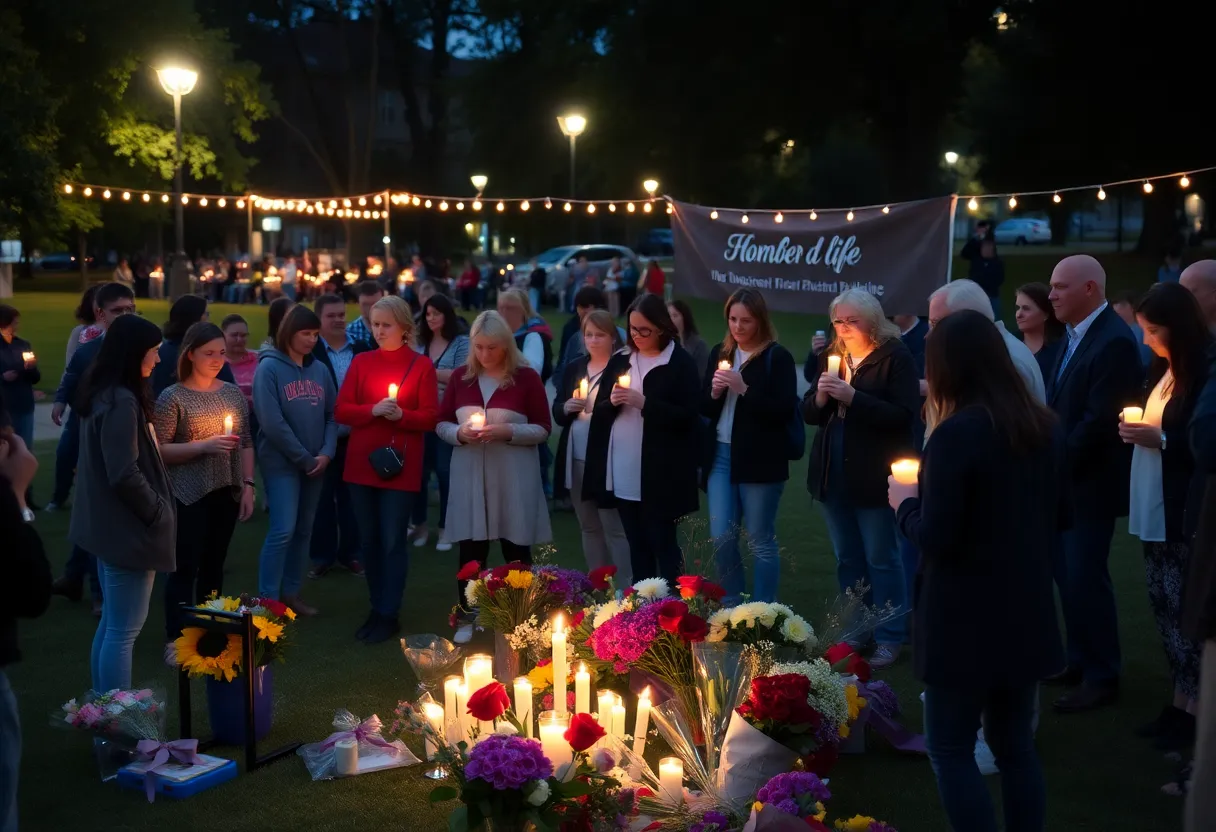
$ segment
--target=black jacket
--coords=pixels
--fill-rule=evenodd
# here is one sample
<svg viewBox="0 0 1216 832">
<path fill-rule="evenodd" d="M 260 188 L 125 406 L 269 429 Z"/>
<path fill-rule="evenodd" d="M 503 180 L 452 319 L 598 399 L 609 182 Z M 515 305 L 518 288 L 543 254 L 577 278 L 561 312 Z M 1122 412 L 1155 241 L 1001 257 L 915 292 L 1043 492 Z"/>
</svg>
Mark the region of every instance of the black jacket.
<svg viewBox="0 0 1216 832">
<path fill-rule="evenodd" d="M 698 473 L 701 449 L 701 423 L 697 409 L 700 393 L 700 376 L 692 358 L 677 344 L 669 362 L 655 367 L 646 374 L 642 390 L 646 400 L 642 413 L 644 425 L 642 447 L 634 451 L 641 454 L 641 499 L 659 515 L 674 520 L 699 510 Z M 589 432 L 583 487 L 583 499 L 594 500 L 602 507 L 613 507 L 617 498 L 607 487 L 608 452 L 613 424 L 620 409 L 609 402 L 613 384 L 602 384 L 595 401 Z M 620 353 L 613 356 L 604 371 L 604 376 L 611 381 L 628 370 L 630 354 Z"/>
<path fill-rule="evenodd" d="M 571 398 L 581 379 L 587 376 L 587 369 L 590 359 L 586 354 L 565 365 L 562 377 L 557 380 L 554 399 L 551 408 L 553 424 L 561 427 L 556 453 L 552 479 L 554 499 L 566 498 L 570 493 L 566 481 L 567 457 L 570 431 L 576 415 L 565 413 L 564 405 Z M 593 411 L 593 419 L 599 414 Z"/>
<path fill-rule="evenodd" d="M 337 389 L 339 386 L 336 371 L 329 358 L 324 338 L 318 337 L 312 353 L 313 357 L 325 366 L 329 371 Z M 370 345 L 365 342 L 351 338 L 353 356 L 379 348 L 374 343 Z"/>
<path fill-rule="evenodd" d="M 33 386 L 41 381 L 41 374 L 37 364 L 26 370 L 23 353 L 33 351 L 29 342 L 19 337 L 14 337 L 11 343 L 0 337 L 0 401 L 11 414 L 27 414 L 34 410 Z M 3 380 L 3 374 L 10 371 L 16 372 L 17 377 L 12 381 Z"/>
<path fill-rule="evenodd" d="M 886 505 L 891 463 L 900 458 L 919 456 L 913 444 L 914 429 L 920 404 L 919 378 L 912 355 L 902 341 L 893 338 L 879 346 L 857 366 L 851 383 L 856 393 L 844 419 L 846 499 L 856 507 L 880 507 Z M 829 465 L 829 424 L 838 418 L 836 401 L 830 399 L 824 408 L 819 408 L 815 401 L 819 377 L 818 373 L 802 400 L 803 419 L 808 423 L 820 427 L 812 444 L 808 469 L 808 489 L 814 499 L 823 501 Z M 829 352 L 819 355 L 820 374 L 825 371 Z"/>
<path fill-rule="evenodd" d="M 1196 640 L 1204 641 L 1216 638 L 1216 348 L 1210 354 L 1212 362 L 1207 381 L 1196 404 L 1190 427 L 1190 442 L 1197 474 L 1206 479 L 1199 505 L 1197 531 L 1192 544 L 1181 623 L 1184 634 Z"/>
<path fill-rule="evenodd" d="M 5 576 L 0 585 L 0 669 L 20 660 L 18 641 L 17 618 L 37 618 L 47 609 L 51 596 L 52 573 L 39 536 L 33 526 L 24 522 L 12 485 L 6 478 L 0 476 L 0 544 L 0 568 Z"/>
<path fill-rule="evenodd" d="M 1197 524 L 1205 477 L 1196 467 L 1189 440 L 1189 427 L 1197 404 L 1207 379 L 1207 368 L 1205 364 L 1203 375 L 1185 397 L 1171 397 L 1163 412 L 1161 429 L 1166 434 L 1166 447 L 1161 453 L 1162 478 L 1167 541 L 1172 542 L 1192 541 Z M 1155 362 L 1146 385 L 1151 392 L 1163 375 L 1167 366 L 1164 362 Z"/>
<path fill-rule="evenodd" d="M 1130 470 L 1132 446 L 1123 442 L 1118 433 L 1119 415 L 1123 407 L 1141 400 L 1144 376 L 1138 346 L 1127 324 L 1108 305 L 1095 319 L 1061 373 L 1059 368 L 1067 350 L 1067 340 L 1063 339 L 1057 349 L 1052 368 L 1045 379 L 1048 403 L 1059 417 L 1067 438 L 1068 472 L 1075 518 L 1094 517 L 1122 517 L 1128 514 Z"/>
<path fill-rule="evenodd" d="M 980 407 L 967 407 L 938 425 L 925 446 L 921 470 L 919 498 L 905 500 L 898 509 L 899 528 L 921 554 L 915 585 L 913 638 L 914 676 L 925 684 L 974 688 L 1031 683 L 1065 664 L 1053 593 L 1052 553 L 1067 512 L 1063 472 L 1065 461 L 1063 432 L 1057 428 L 1052 443 L 1026 455 L 1017 455 Z"/>
<path fill-rule="evenodd" d="M 752 356 L 740 369 L 748 391 L 737 399 L 731 433 L 731 483 L 765 483 L 784 482 L 789 479 L 787 427 L 798 411 L 797 376 L 793 356 L 779 344 L 773 343 L 762 352 Z M 717 425 L 726 401 L 726 393 L 715 399 L 711 394 L 713 373 L 707 369 L 703 386 L 700 409 L 707 422 L 702 465 L 702 482 L 705 486 L 712 467 L 717 445 Z M 712 348 L 707 366 L 716 370 L 722 347 L 720 343 Z"/>
</svg>

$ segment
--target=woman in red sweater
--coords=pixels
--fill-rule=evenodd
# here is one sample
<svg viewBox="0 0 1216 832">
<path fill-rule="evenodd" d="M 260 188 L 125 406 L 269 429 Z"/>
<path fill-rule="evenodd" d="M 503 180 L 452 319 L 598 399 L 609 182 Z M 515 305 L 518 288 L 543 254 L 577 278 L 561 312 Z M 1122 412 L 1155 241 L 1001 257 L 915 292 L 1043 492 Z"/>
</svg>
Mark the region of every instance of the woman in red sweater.
<svg viewBox="0 0 1216 832">
<path fill-rule="evenodd" d="M 355 634 L 368 645 L 383 642 L 400 631 L 399 614 L 408 571 L 407 519 L 421 486 L 425 433 L 435 428 L 438 416 L 437 374 L 429 358 L 412 350 L 414 327 L 410 309 L 402 298 L 392 295 L 375 302 L 370 315 L 372 334 L 380 349 L 355 355 L 335 403 L 335 420 L 351 427 L 343 478 L 349 484 L 362 544 L 371 611 L 367 620 Z M 391 448 L 402 462 L 399 472 L 389 477 L 372 465 L 369 455 L 385 456 L 384 448 Z"/>
</svg>

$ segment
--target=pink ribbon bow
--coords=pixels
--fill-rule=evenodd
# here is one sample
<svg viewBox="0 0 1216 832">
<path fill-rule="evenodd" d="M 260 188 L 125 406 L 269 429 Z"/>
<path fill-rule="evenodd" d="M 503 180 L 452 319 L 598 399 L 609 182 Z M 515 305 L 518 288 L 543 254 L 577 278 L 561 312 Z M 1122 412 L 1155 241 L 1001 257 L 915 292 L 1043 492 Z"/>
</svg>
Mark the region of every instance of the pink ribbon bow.
<svg viewBox="0 0 1216 832">
<path fill-rule="evenodd" d="M 381 737 L 382 723 L 378 716 L 373 715 L 362 721 L 353 731 L 341 731 L 333 733 L 321 743 L 319 750 L 323 751 L 332 748 L 337 742 L 345 740 L 354 740 L 360 743 L 367 743 L 384 749 L 394 756 L 400 753 L 399 748 Z"/>
<path fill-rule="evenodd" d="M 149 802 L 153 802 L 155 795 L 155 775 L 172 759 L 184 765 L 202 765 L 204 761 L 197 753 L 197 739 L 187 739 L 164 742 L 145 739 L 138 742 L 136 748 L 141 761 L 152 761 L 145 772 L 145 790 Z"/>
</svg>

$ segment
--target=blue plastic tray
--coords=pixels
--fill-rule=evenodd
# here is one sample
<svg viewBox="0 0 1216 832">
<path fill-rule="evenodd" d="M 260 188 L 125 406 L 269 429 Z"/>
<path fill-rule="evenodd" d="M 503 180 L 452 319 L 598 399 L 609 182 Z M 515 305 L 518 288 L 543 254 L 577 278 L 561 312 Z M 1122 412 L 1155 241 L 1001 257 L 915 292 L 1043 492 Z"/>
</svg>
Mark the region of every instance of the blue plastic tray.
<svg viewBox="0 0 1216 832">
<path fill-rule="evenodd" d="M 200 773 L 193 769 L 199 768 L 172 764 L 156 774 L 156 794 L 176 799 L 183 799 L 233 779 L 238 775 L 238 767 L 235 761 L 203 754 L 199 755 L 206 763 L 206 770 Z M 120 786 L 144 792 L 145 787 L 144 771 L 147 763 L 134 763 L 119 770 L 117 780 Z"/>
</svg>

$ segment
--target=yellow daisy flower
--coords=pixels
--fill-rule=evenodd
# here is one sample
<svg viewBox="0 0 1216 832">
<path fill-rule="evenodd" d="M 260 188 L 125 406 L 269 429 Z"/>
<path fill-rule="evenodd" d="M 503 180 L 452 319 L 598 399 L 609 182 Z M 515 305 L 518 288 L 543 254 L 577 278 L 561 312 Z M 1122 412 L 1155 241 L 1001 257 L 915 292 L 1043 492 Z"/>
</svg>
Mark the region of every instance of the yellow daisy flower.
<svg viewBox="0 0 1216 832">
<path fill-rule="evenodd" d="M 865 707 L 867 703 L 866 699 L 860 696 L 856 686 L 854 685 L 848 685 L 845 689 L 846 699 L 848 707 L 848 717 L 849 721 L 853 721 L 858 718 L 861 708 Z"/>
<path fill-rule="evenodd" d="M 263 616 L 254 615 L 253 618 L 253 623 L 258 632 L 258 638 L 268 641 L 272 643 L 276 642 L 282 637 L 284 630 L 284 625 L 274 622 Z"/>
<path fill-rule="evenodd" d="M 514 589 L 525 589 L 531 586 L 534 578 L 532 571 L 513 570 L 508 572 L 504 580 L 506 585 Z"/>
</svg>

